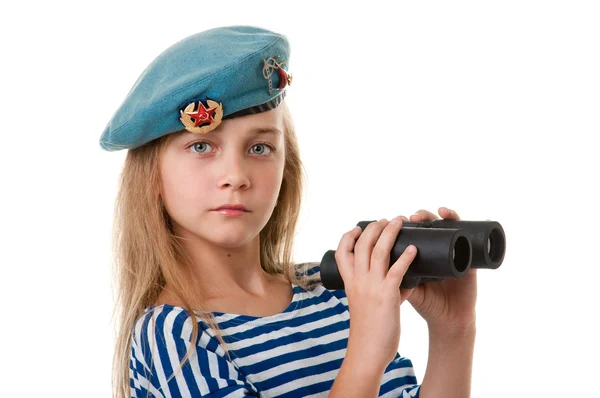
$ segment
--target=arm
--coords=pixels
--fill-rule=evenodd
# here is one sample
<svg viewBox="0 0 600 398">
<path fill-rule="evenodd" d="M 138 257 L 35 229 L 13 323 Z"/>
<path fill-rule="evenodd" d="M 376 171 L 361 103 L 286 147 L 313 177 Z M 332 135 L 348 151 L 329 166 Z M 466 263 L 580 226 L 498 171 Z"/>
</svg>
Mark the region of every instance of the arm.
<svg viewBox="0 0 600 398">
<path fill-rule="evenodd" d="M 348 348 L 342 364 L 328 396 L 330 398 L 359 398 L 385 396 L 408 398 L 419 398 L 419 387 L 411 361 L 407 358 L 402 357 L 397 353 L 393 361 L 386 366 L 382 366 L 367 362 L 365 358 L 364 346 L 361 350 L 349 340 Z"/>
<path fill-rule="evenodd" d="M 476 328 L 475 325 L 465 330 L 455 331 L 441 330 L 429 327 L 429 352 L 427 368 L 420 389 L 420 398 L 444 397 L 449 398 L 470 398 L 472 367 Z"/>
<path fill-rule="evenodd" d="M 329 398 L 349 398 L 354 397 L 358 398 L 377 397 L 379 393 L 381 383 L 385 369 L 378 366 L 372 366 L 362 359 L 360 353 L 355 347 L 351 345 L 351 341 L 349 340 L 347 351 L 337 376 L 330 391 Z"/>
</svg>

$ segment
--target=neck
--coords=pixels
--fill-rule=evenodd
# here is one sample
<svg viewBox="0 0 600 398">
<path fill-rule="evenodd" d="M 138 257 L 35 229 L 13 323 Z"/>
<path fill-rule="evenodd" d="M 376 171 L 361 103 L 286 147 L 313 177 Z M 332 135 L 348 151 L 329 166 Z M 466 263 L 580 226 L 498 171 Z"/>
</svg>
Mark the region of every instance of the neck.
<svg viewBox="0 0 600 398">
<path fill-rule="evenodd" d="M 256 235 L 253 239 L 239 246 L 233 247 L 225 247 L 219 246 L 198 236 L 191 236 L 187 235 L 181 242 L 191 260 L 194 280 L 202 292 L 205 299 L 209 299 L 229 297 L 246 297 L 256 299 L 263 299 L 268 297 L 270 288 L 277 277 L 268 274 L 261 266 L 260 257 L 260 235 Z M 176 236 L 185 236 L 180 234 Z"/>
</svg>

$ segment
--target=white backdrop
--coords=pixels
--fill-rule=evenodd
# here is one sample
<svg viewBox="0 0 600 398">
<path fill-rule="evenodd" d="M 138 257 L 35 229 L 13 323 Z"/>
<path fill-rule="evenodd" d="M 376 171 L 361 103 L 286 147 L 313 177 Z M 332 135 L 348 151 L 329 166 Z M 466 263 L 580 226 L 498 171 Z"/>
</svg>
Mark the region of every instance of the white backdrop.
<svg viewBox="0 0 600 398">
<path fill-rule="evenodd" d="M 600 344 L 598 281 L 600 277 L 598 192 L 600 113 L 600 6 L 594 1 L 549 1 L 305 2 L 209 2 L 24 2 L 0 7 L 2 124 L 1 199 L 3 214 L 1 246 L 0 396 L 109 397 L 113 342 L 110 235 L 118 175 L 126 152 L 103 152 L 97 142 L 105 126 L 143 69 L 164 49 L 184 37 L 212 27 L 239 24 L 257 25 L 286 34 L 291 43 L 290 70 L 295 78 L 286 98 L 294 115 L 308 181 L 296 243 L 296 261 L 319 261 L 326 250 L 335 249 L 342 235 L 360 221 L 411 214 L 422 208 L 435 212 L 441 205 L 456 210 L 463 220 L 497 220 L 504 226 L 508 242 L 504 262 L 498 270 L 480 270 L 472 397 L 530 397 L 599 396 Z M 420 382 L 427 366 L 428 336 L 425 322 L 406 301 L 402 306 L 401 355 L 411 358 Z"/>
</svg>

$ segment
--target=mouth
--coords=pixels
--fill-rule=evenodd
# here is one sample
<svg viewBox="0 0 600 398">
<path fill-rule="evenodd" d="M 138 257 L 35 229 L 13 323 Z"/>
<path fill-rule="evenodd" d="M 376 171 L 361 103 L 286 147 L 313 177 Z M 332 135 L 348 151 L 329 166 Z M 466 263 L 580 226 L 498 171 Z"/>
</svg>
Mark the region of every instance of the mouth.
<svg viewBox="0 0 600 398">
<path fill-rule="evenodd" d="M 239 209 L 225 208 L 220 208 L 212 211 L 226 216 L 239 216 L 249 212 L 244 210 Z"/>
<path fill-rule="evenodd" d="M 244 206 L 241 204 L 225 204 L 227 205 L 222 205 L 222 206 L 211 210 L 214 210 L 212 211 L 231 210 L 238 210 L 246 212 L 248 212 L 248 209 Z"/>
</svg>

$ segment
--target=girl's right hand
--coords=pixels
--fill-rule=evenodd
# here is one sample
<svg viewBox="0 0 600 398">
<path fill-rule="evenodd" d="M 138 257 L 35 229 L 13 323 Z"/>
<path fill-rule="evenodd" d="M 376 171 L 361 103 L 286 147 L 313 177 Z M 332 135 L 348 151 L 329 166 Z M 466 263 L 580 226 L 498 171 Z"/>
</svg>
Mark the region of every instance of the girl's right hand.
<svg viewBox="0 0 600 398">
<path fill-rule="evenodd" d="M 360 353 L 365 365 L 384 370 L 394 358 L 398 351 L 400 336 L 400 306 L 415 289 L 400 289 L 400 285 L 409 266 L 416 256 L 417 251 L 415 245 L 410 245 L 393 265 L 389 267 L 390 253 L 402 225 L 401 216 L 389 222 L 385 219 L 368 224 L 363 232 L 359 226 L 344 234 L 335 253 L 335 257 L 339 272 L 344 282 L 344 288 L 347 297 L 350 316 L 350 326 L 348 348 Z"/>
</svg>

